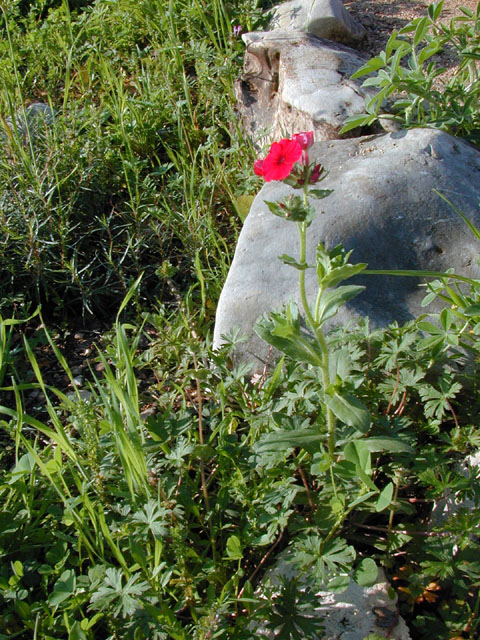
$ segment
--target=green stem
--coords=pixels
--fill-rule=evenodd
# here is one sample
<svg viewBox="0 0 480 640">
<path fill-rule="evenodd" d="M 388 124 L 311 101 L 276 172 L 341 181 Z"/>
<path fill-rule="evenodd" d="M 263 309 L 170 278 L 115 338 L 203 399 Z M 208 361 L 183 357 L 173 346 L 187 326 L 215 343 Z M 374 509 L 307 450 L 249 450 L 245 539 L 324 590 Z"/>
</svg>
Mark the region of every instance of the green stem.
<svg viewBox="0 0 480 640">
<path fill-rule="evenodd" d="M 321 327 L 312 314 L 307 298 L 305 284 L 305 273 L 306 269 L 299 270 L 299 281 L 300 295 L 306 319 L 308 324 L 314 333 L 320 346 L 322 354 L 322 363 L 320 367 L 324 389 L 326 391 L 330 385 L 329 366 L 329 356 L 327 343 Z M 327 441 L 329 454 L 332 460 L 334 459 L 335 443 L 335 433 L 336 419 L 330 408 L 326 407 L 326 411 L 327 429 L 328 437 Z M 306 232 L 307 226 L 305 221 L 298 223 L 299 234 L 300 238 L 300 264 L 304 265 L 306 262 Z M 304 201 L 307 205 L 307 194 L 304 192 Z M 321 295 L 322 289 L 320 284 L 319 296 Z M 318 296 L 316 305 L 318 307 Z"/>
</svg>

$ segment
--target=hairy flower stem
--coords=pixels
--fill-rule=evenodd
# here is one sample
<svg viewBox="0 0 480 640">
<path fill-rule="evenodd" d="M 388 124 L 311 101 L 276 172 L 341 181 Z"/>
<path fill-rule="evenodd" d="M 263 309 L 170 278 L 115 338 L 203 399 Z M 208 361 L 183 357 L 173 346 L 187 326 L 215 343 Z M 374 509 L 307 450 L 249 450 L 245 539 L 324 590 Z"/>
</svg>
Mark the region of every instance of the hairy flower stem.
<svg viewBox="0 0 480 640">
<path fill-rule="evenodd" d="M 301 299 L 308 325 L 310 326 L 320 346 L 322 354 L 322 363 L 320 367 L 322 376 L 322 381 L 326 393 L 330 385 L 329 366 L 329 356 L 327 343 L 319 322 L 313 317 L 307 298 L 305 284 L 305 273 L 306 269 L 299 270 L 299 286 Z M 329 454 L 332 460 L 334 459 L 335 443 L 335 433 L 336 419 L 332 411 L 328 407 L 324 407 L 326 412 L 328 440 L 327 441 Z M 306 235 L 307 223 L 304 221 L 298 223 L 299 234 L 300 238 L 300 265 L 306 265 Z M 304 194 L 304 201 L 307 206 L 308 203 L 306 191 Z"/>
</svg>

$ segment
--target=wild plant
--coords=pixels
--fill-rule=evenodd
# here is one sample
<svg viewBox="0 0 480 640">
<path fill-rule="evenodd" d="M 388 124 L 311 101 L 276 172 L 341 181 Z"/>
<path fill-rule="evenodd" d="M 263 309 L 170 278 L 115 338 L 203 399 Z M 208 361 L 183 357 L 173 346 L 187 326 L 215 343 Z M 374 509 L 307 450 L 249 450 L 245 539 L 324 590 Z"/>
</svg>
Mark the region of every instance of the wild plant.
<svg viewBox="0 0 480 640">
<path fill-rule="evenodd" d="M 478 520 L 478 496 L 471 475 L 467 481 L 455 463 L 453 452 L 475 445 L 479 438 L 466 426 L 473 437 L 471 445 L 461 438 L 463 418 L 456 413 L 457 396 L 473 399 L 454 364 L 459 354 L 454 348 L 465 344 L 465 310 L 475 318 L 478 311 L 475 300 L 449 285 L 447 276 L 430 284 L 425 304 L 438 295 L 450 306 L 439 314 L 440 325 L 421 319 L 404 327 L 392 326 L 386 331 L 366 333 L 354 329 L 350 335 L 343 330 L 326 337 L 322 330 L 323 319 L 331 317 L 345 301 L 361 292 L 361 287 L 345 286 L 329 289 L 351 276 L 367 271 L 364 264 L 348 264 L 349 255 L 340 246 L 327 251 L 321 243 L 316 250 L 316 264 L 308 265 L 305 259 L 305 233 L 315 212 L 308 197 L 328 197 L 328 191 L 308 187 L 322 176 L 320 166 L 308 163 L 308 150 L 314 134 L 306 132 L 274 144 L 266 158 L 256 163 L 256 172 L 267 180 L 278 179 L 303 192 L 303 199 L 292 194 L 280 202 L 266 202 L 271 212 L 297 224 L 300 235 L 300 260 L 280 255 L 281 261 L 299 270 L 300 295 L 304 317 L 292 301 L 284 310 L 272 312 L 258 322 L 256 331 L 290 361 L 288 376 L 294 381 L 298 372 L 297 392 L 272 415 L 272 427 L 261 434 L 254 446 L 257 464 L 270 472 L 279 464 L 288 465 L 293 475 L 298 472 L 306 490 L 305 502 L 312 512 L 308 524 L 297 523 L 287 560 L 296 567 L 301 580 L 308 579 L 317 589 L 344 590 L 352 578 L 366 585 L 377 576 L 376 562 L 371 556 L 358 557 L 356 547 L 348 544 L 349 527 L 372 528 L 364 519 L 368 512 L 388 513 L 387 523 L 376 530 L 385 532 L 385 542 L 375 541 L 374 548 L 383 552 L 382 563 L 391 568 L 398 549 L 415 539 L 415 531 L 394 521 L 413 512 L 401 495 L 415 476 L 418 488 L 431 484 L 427 496 L 441 500 L 447 495 L 470 495 L 477 510 L 470 523 Z M 424 581 L 427 574 L 436 587 L 460 594 L 472 615 L 468 627 L 471 635 L 478 623 L 471 624 L 479 608 L 473 559 L 455 577 L 469 587 L 456 589 L 455 581 L 438 586 L 447 576 L 426 559 L 422 564 L 422 589 L 415 594 L 415 561 L 405 569 L 409 586 L 402 587 L 415 604 L 430 597 Z M 450 553 L 457 542 L 444 532 L 447 526 L 428 534 L 420 550 L 426 554 Z M 430 470 L 434 448 L 430 437 L 446 444 L 452 459 L 443 458 L 437 473 Z M 318 294 L 313 304 L 306 298 L 304 273 L 309 268 L 317 270 Z M 292 507 L 299 495 L 288 482 L 289 507 L 283 517 L 295 518 Z M 445 607 L 445 629 L 456 628 L 449 608 Z M 451 522 L 465 521 L 462 506 Z M 434 626 L 438 637 L 442 623 L 436 620 Z M 452 425 L 447 431 L 439 426 L 451 421 Z M 417 271 L 408 275 L 438 275 Z M 369 394 L 374 384 L 377 401 Z M 479 284 L 469 280 L 473 293 Z M 384 404 L 378 404 L 379 394 L 384 394 Z M 429 623 L 417 626 L 425 633 Z M 421 442 L 422 455 L 414 454 Z M 423 427 L 412 431 L 415 421 Z M 443 535 L 450 539 L 439 545 Z M 317 483 L 320 493 L 311 490 Z"/>
<path fill-rule="evenodd" d="M 391 119 L 404 127 L 427 126 L 439 128 L 449 133 L 463 137 L 477 143 L 479 138 L 478 105 L 479 80 L 477 63 L 480 16 L 480 2 L 474 12 L 464 6 L 459 8 L 461 15 L 452 18 L 449 25 L 439 22 L 444 0 L 436 4 L 431 4 L 425 17 L 417 18 L 398 31 L 393 31 L 383 51 L 366 63 L 353 74 L 352 78 L 368 77 L 361 86 L 371 87 L 372 91 L 365 101 L 366 114 L 350 117 L 342 130 L 343 134 L 357 127 L 370 126 L 380 118 Z M 453 73 L 443 77 L 447 69 L 435 63 L 435 56 L 445 49 L 454 53 L 457 63 Z"/>
<path fill-rule="evenodd" d="M 474 418 L 478 410 L 477 393 L 464 386 L 447 351 L 419 347 L 425 338 L 414 322 L 371 332 L 366 324 L 325 335 L 329 355 L 349 385 L 335 379 L 335 392 L 349 394 L 365 407 L 370 421 L 364 433 L 336 414 L 333 460 L 329 452 L 324 382 L 319 364 L 284 355 L 269 375 L 250 381 L 248 365 L 231 368 L 235 337 L 218 352 L 211 352 L 193 332 L 188 317 L 159 311 L 144 318 L 148 332 L 119 317 L 97 361 L 105 367 L 104 374 L 94 373 L 88 397 L 77 392 L 68 395 L 48 385 L 28 340 L 23 346 L 45 399 L 45 410 L 35 418 L 23 409 L 21 384 L 7 385 L 1 392 L 14 400 L 1 406 L 4 442 L 18 442 L 18 455 L 1 469 L 0 494 L 8 517 L 1 517 L 0 595 L 3 627 L 8 634 L 68 637 L 202 638 L 255 637 L 257 624 L 265 624 L 287 639 L 319 631 L 322 620 L 311 616 L 315 601 L 304 587 L 307 575 L 324 588 L 343 590 L 353 578 L 365 586 L 375 580 L 378 565 L 383 565 L 401 596 L 401 613 L 427 639 L 431 627 L 439 638 L 469 625 L 473 639 L 477 629 L 476 542 L 468 536 L 476 528 L 478 510 L 459 510 L 444 524 L 428 525 L 433 504 L 449 495 L 478 502 L 478 483 L 472 467 L 465 476 L 455 467 L 479 445 L 480 437 Z M 268 569 L 283 556 L 297 571 L 298 580 L 279 588 L 268 576 Z M 47 339 L 68 376 L 69 366 L 47 332 Z M 309 345 L 316 338 L 305 324 Z M 469 615 L 460 617 L 457 600 Z M 148 371 L 147 383 L 138 383 Z"/>
</svg>

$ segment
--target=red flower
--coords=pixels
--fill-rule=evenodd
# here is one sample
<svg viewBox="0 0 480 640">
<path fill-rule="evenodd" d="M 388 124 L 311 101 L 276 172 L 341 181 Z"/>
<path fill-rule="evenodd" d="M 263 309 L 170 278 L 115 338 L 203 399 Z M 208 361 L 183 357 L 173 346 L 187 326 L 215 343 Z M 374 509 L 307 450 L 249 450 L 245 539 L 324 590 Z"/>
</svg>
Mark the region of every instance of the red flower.
<svg viewBox="0 0 480 640">
<path fill-rule="evenodd" d="M 301 132 L 293 135 L 291 139 L 295 141 L 301 146 L 302 150 L 308 149 L 313 144 L 314 140 L 314 131 L 309 131 L 307 132 Z"/>
<path fill-rule="evenodd" d="M 278 142 L 273 143 L 269 153 L 263 161 L 261 167 L 262 175 L 266 181 L 281 180 L 287 177 L 290 173 L 293 166 L 300 158 L 302 154 L 302 149 L 299 143 L 295 140 L 283 139 Z"/>
</svg>

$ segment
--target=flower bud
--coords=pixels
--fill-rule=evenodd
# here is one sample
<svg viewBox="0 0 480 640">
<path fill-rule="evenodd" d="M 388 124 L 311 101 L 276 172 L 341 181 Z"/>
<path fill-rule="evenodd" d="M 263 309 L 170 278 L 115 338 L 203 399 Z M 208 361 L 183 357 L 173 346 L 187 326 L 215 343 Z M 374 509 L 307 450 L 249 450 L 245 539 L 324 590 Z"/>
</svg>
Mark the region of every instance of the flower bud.
<svg viewBox="0 0 480 640">
<path fill-rule="evenodd" d="M 310 184 L 315 184 L 319 179 L 324 170 L 321 164 L 316 164 L 313 168 L 310 178 Z"/>
<path fill-rule="evenodd" d="M 307 132 L 301 132 L 293 135 L 292 140 L 296 141 L 300 146 L 303 151 L 311 147 L 314 141 L 314 131 L 309 131 Z"/>
<path fill-rule="evenodd" d="M 259 159 L 256 160 L 254 164 L 254 173 L 259 176 L 263 176 L 263 160 L 259 158 Z"/>
</svg>

